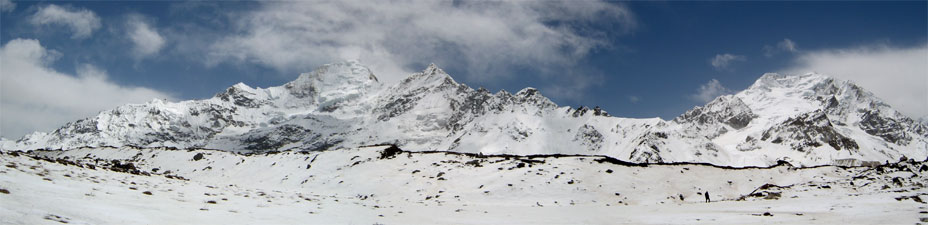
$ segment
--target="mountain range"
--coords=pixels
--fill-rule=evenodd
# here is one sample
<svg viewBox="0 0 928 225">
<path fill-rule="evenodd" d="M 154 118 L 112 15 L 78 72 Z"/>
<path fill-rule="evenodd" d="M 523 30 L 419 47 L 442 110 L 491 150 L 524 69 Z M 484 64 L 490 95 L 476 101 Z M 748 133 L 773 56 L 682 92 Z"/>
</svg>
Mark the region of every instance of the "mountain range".
<svg viewBox="0 0 928 225">
<path fill-rule="evenodd" d="M 255 88 L 239 83 L 207 99 L 176 102 L 155 100 L 142 104 L 131 104 L 104 111 L 95 116 L 71 122 L 52 132 L 35 132 L 15 141 L 3 141 L 0 145 L 4 150 L 71 149 L 87 147 L 164 147 L 182 149 L 215 149 L 240 153 L 258 153 L 282 151 L 323 151 L 391 143 L 409 151 L 445 151 L 486 154 L 533 155 L 545 154 L 600 155 L 635 163 L 663 163 L 686 162 L 742 167 L 747 166 L 769 166 L 784 162 L 799 166 L 836 165 L 857 165 L 871 161 L 896 161 L 903 157 L 921 159 L 928 157 L 928 124 L 905 116 L 856 84 L 815 73 L 797 75 L 765 74 L 747 89 L 732 95 L 719 96 L 704 106 L 696 107 L 669 121 L 658 118 L 643 119 L 614 117 L 600 108 L 558 106 L 534 88 L 526 88 L 514 93 L 503 91 L 492 93 L 482 88 L 475 89 L 458 82 L 434 64 L 394 84 L 385 84 L 368 68 L 355 60 L 324 65 L 279 87 Z"/>
</svg>

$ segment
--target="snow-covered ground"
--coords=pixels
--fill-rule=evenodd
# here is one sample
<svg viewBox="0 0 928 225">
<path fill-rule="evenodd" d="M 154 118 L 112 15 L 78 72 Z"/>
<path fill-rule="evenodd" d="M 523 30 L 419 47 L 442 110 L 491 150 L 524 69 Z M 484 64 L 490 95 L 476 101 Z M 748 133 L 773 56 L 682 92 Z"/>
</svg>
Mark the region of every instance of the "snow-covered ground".
<svg viewBox="0 0 928 225">
<path fill-rule="evenodd" d="M 439 152 L 430 153 L 390 152 L 383 146 L 308 153 L 290 152 L 271 154 L 243 155 L 220 151 L 117 148 L 87 148 L 64 151 L 0 152 L 0 223 L 7 224 L 187 224 L 482 224 L 696 224 L 795 223 L 808 224 L 911 224 L 928 219 L 928 210 L 922 199 L 928 197 L 925 178 L 928 168 L 924 162 L 905 162 L 873 168 L 863 167 L 844 168 L 829 166 L 809 168 L 778 167 L 741 169 L 689 164 L 671 165 L 640 165 L 623 163 L 596 156 L 486 156 Z M 714 202 L 706 203 L 702 194 L 707 191 Z"/>
</svg>

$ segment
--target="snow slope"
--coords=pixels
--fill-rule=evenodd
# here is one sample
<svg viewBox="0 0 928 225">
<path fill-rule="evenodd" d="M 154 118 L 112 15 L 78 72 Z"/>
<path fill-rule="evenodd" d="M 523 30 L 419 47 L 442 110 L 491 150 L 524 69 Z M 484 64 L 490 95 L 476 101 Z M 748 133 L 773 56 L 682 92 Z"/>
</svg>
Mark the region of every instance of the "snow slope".
<svg viewBox="0 0 928 225">
<path fill-rule="evenodd" d="M 320 151 L 387 143 L 418 151 L 436 150 L 488 154 L 565 154 L 604 155 L 631 162 L 700 162 L 732 166 L 765 166 L 784 161 L 803 166 L 897 161 L 901 157 L 923 159 L 928 157 L 928 126 L 904 116 L 856 85 L 817 74 L 793 75 L 766 74 L 747 90 L 732 95 L 722 96 L 702 107 L 697 107 L 671 121 L 613 117 L 599 108 L 575 108 L 558 106 L 532 87 L 513 93 L 503 91 L 492 93 L 482 88 L 474 89 L 458 82 L 434 64 L 396 84 L 382 84 L 371 71 L 356 60 L 325 65 L 282 86 L 263 88 L 253 88 L 240 83 L 209 99 L 174 102 L 156 100 L 143 104 L 132 104 L 105 111 L 96 116 L 70 123 L 50 133 L 34 133 L 14 142 L 1 141 L 0 148 L 9 150 L 66 149 L 113 146 L 164 147 L 183 149 L 204 148 L 246 153 L 281 151 Z"/>
<path fill-rule="evenodd" d="M 924 221 L 925 204 L 917 202 L 928 196 L 924 187 L 928 165 L 912 161 L 871 168 L 843 168 L 830 166 L 799 169 L 783 165 L 770 168 L 734 169 L 700 165 L 635 165 L 602 161 L 603 157 L 585 156 L 483 156 L 441 152 L 432 153 L 390 152 L 383 146 L 334 151 L 243 155 L 221 151 L 118 148 L 84 148 L 64 151 L 0 152 L 0 224 L 190 224 L 285 224 L 294 222 L 314 224 L 534 224 L 538 223 L 629 224 L 739 224 L 754 223 L 851 224 L 897 224 Z M 702 194 L 709 191 L 713 203 L 705 203 Z"/>
</svg>

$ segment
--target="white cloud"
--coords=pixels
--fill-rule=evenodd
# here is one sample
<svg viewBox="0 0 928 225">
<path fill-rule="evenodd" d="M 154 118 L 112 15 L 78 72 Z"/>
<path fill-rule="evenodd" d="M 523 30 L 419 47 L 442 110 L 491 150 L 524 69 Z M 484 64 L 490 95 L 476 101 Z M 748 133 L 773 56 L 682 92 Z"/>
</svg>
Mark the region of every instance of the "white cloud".
<svg viewBox="0 0 928 225">
<path fill-rule="evenodd" d="M 30 17 L 29 21 L 34 25 L 42 25 L 55 24 L 69 27 L 73 33 L 72 38 L 77 39 L 85 38 L 90 36 L 94 30 L 99 29 L 101 26 L 100 18 L 93 12 L 87 9 L 77 9 L 67 8 L 52 4 L 42 7 L 34 14 Z"/>
<path fill-rule="evenodd" d="M 637 103 L 641 100 L 640 97 L 636 96 L 627 96 L 627 97 L 629 101 L 629 102 L 633 103 Z"/>
<path fill-rule="evenodd" d="M 37 40 L 25 39 L 15 39 L 8 42 L 0 48 L 0 108 L 0 137 L 16 138 L 33 131 L 48 131 L 63 125 L 67 122 L 94 115 L 100 111 L 128 103 L 140 103 L 156 98 L 170 98 L 166 94 L 146 88 L 126 87 L 107 81 L 106 72 L 90 65 L 83 65 L 77 68 L 77 76 L 62 73 L 48 67 L 55 59 L 58 53 L 44 48 Z"/>
<path fill-rule="evenodd" d="M 796 43 L 789 39 L 784 39 L 784 40 L 778 43 L 777 47 L 782 50 L 789 52 L 796 52 L 798 51 Z"/>
<path fill-rule="evenodd" d="M 708 102 L 714 99 L 719 96 L 727 94 L 731 94 L 732 92 L 731 90 L 725 87 L 716 79 L 712 79 L 707 83 L 702 85 L 697 89 L 696 93 L 691 95 L 690 98 L 697 101 L 704 103 Z"/>
<path fill-rule="evenodd" d="M 767 57 L 771 57 L 778 53 L 783 52 L 795 53 L 799 52 L 797 44 L 793 41 L 787 38 L 777 43 L 776 47 L 771 46 L 766 44 L 763 49 L 764 49 L 764 55 Z"/>
<path fill-rule="evenodd" d="M 315 2 L 267 1 L 259 9 L 238 16 L 239 20 L 235 22 L 238 32 L 219 41 L 210 48 L 207 63 L 212 64 L 227 62 L 252 62 L 289 72 L 303 72 L 318 64 L 345 59 L 357 58 L 370 65 L 378 76 L 389 82 L 404 78 L 410 71 L 421 70 L 410 66 L 435 63 L 468 71 L 470 80 L 490 80 L 507 76 L 504 72 L 514 67 L 555 68 L 573 64 L 596 48 L 609 47 L 608 34 L 592 29 L 585 29 L 593 20 L 614 22 L 629 30 L 636 26 L 631 12 L 619 4 L 596 1 L 504 1 L 500 2 L 472 1 L 327 1 Z M 560 72 L 553 72 L 543 76 L 552 76 Z"/>
<path fill-rule="evenodd" d="M 134 45 L 133 52 L 137 58 L 149 56 L 159 52 L 164 46 L 166 41 L 162 35 L 161 35 L 147 23 L 141 15 L 130 15 L 127 24 L 127 28 L 128 36 Z"/>
<path fill-rule="evenodd" d="M 0 0 L 0 12 L 9 12 L 14 10 L 16 6 L 16 4 L 10 0 Z"/>
<path fill-rule="evenodd" d="M 892 47 L 881 44 L 841 49 L 824 50 L 805 52 L 794 59 L 793 65 L 780 71 L 787 73 L 796 73 L 817 72 L 841 79 L 850 80 L 875 94 L 897 110 L 913 118 L 928 116 L 928 44 L 904 48 Z"/>
<path fill-rule="evenodd" d="M 715 69 L 720 70 L 728 69 L 729 66 L 732 62 L 737 61 L 745 61 L 746 57 L 745 56 L 729 54 L 730 53 L 727 53 L 723 54 L 718 54 L 713 58 L 709 60 L 709 62 Z"/>
</svg>

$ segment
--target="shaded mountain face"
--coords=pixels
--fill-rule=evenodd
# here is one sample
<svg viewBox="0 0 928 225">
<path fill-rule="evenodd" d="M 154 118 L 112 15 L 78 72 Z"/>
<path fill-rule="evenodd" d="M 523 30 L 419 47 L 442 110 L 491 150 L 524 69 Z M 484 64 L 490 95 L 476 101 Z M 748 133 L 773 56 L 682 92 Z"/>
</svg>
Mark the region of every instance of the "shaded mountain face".
<svg viewBox="0 0 928 225">
<path fill-rule="evenodd" d="M 107 146 L 168 147 L 187 149 L 205 148 L 250 153 L 273 151 L 319 151 L 387 143 L 411 150 L 432 150 L 492 154 L 564 154 L 605 155 L 633 162 L 701 162 L 731 166 L 760 166 L 773 165 L 782 160 L 798 165 L 833 164 L 836 160 L 855 159 L 861 161 L 895 161 L 900 157 L 925 158 L 928 153 L 928 129 L 925 124 L 906 117 L 855 84 L 816 74 L 790 76 L 767 73 L 748 89 L 734 95 L 721 96 L 703 106 L 694 108 L 671 121 L 612 117 L 600 108 L 575 108 L 558 106 L 533 88 L 526 88 L 514 94 L 504 91 L 492 93 L 482 88 L 474 89 L 458 82 L 434 64 L 395 84 L 382 84 L 372 71 L 355 60 L 325 65 L 282 86 L 256 89 L 239 83 L 209 99 L 174 102 L 156 100 L 143 104 L 133 104 L 102 112 L 96 116 L 70 123 L 52 132 L 30 134 L 15 142 L 2 143 L 3 149 L 66 149 Z"/>
</svg>

